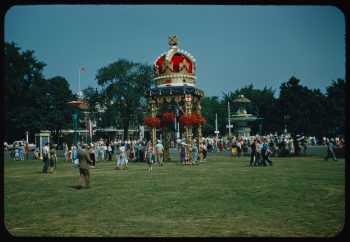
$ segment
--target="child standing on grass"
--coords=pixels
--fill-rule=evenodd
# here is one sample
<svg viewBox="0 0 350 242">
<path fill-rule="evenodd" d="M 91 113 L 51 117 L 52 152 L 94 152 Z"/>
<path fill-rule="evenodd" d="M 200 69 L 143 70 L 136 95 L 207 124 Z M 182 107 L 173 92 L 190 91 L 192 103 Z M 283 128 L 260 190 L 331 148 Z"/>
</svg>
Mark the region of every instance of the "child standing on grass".
<svg viewBox="0 0 350 242">
<path fill-rule="evenodd" d="M 66 144 L 64 144 L 64 154 L 65 162 L 69 161 L 68 160 L 68 145 Z"/>
<path fill-rule="evenodd" d="M 152 143 L 150 140 L 147 145 L 147 147 L 145 153 L 146 161 L 149 167 L 149 171 L 152 171 L 152 165 L 154 161 L 154 150 L 152 144 Z"/>
</svg>

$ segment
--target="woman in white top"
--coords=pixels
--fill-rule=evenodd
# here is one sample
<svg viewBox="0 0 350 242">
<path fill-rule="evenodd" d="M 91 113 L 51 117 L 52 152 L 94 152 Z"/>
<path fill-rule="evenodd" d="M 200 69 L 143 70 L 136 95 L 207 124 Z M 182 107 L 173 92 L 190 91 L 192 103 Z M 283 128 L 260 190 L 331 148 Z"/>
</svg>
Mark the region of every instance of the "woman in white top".
<svg viewBox="0 0 350 242">
<path fill-rule="evenodd" d="M 120 170 L 125 169 L 127 169 L 127 163 L 126 150 L 125 145 L 123 142 L 120 147 L 118 149 L 118 156 L 119 160 L 117 162 L 118 166 Z"/>
</svg>

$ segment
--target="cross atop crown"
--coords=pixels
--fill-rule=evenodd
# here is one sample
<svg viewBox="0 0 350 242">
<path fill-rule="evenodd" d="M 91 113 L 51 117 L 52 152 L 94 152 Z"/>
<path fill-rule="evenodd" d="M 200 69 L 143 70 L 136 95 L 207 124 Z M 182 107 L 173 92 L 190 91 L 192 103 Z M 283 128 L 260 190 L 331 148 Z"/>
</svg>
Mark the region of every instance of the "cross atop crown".
<svg viewBox="0 0 350 242">
<path fill-rule="evenodd" d="M 168 40 L 169 45 L 174 46 L 178 45 L 178 40 L 176 36 L 170 36 L 169 35 Z"/>
</svg>

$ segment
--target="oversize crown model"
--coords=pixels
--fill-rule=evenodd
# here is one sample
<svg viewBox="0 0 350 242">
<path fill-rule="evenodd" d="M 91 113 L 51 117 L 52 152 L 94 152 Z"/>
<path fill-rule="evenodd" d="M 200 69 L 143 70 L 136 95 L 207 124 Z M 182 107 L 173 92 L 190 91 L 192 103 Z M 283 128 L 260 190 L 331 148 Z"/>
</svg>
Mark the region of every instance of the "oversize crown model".
<svg viewBox="0 0 350 242">
<path fill-rule="evenodd" d="M 194 86 L 196 82 L 196 78 L 195 73 L 196 69 L 196 65 L 194 57 L 187 52 L 179 49 L 176 45 L 178 44 L 177 36 L 170 36 L 169 41 L 170 49 L 157 58 L 154 63 L 154 71 L 156 76 L 154 79 L 158 87 L 179 86 Z"/>
</svg>

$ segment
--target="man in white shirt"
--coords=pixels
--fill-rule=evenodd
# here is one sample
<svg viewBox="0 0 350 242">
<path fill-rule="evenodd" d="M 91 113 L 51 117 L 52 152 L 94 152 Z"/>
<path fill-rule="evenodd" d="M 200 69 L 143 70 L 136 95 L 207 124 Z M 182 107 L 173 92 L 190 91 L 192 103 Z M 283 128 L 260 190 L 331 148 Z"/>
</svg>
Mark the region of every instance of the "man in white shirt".
<svg viewBox="0 0 350 242">
<path fill-rule="evenodd" d="M 163 154 L 164 148 L 160 140 L 157 141 L 156 150 L 157 158 L 157 162 L 159 166 L 163 166 Z"/>
<path fill-rule="evenodd" d="M 48 171 L 49 163 L 49 154 L 50 150 L 49 147 L 49 143 L 46 143 L 44 147 L 42 149 L 42 153 L 44 165 L 42 172 L 45 173 L 49 172 Z"/>
<path fill-rule="evenodd" d="M 200 145 L 200 152 L 202 155 L 202 159 L 205 160 L 206 160 L 207 154 L 207 147 L 205 143 L 203 141 Z"/>
</svg>

